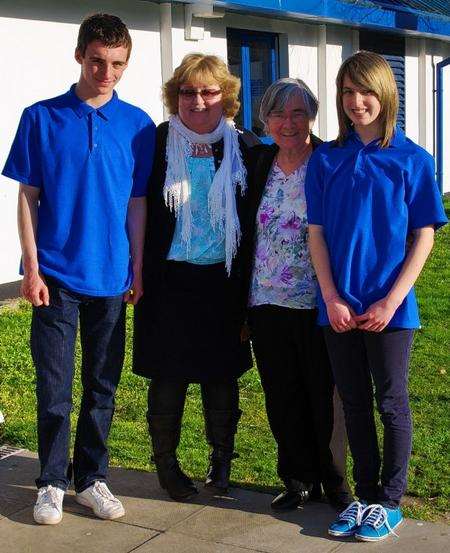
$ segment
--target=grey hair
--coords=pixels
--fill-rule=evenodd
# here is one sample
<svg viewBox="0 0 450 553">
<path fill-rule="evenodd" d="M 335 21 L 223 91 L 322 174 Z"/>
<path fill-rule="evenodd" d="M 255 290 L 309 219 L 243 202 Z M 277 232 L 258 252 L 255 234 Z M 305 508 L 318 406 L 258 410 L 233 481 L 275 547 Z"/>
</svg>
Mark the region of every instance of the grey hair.
<svg viewBox="0 0 450 553">
<path fill-rule="evenodd" d="M 305 82 L 301 79 L 289 78 L 281 78 L 271 84 L 265 92 L 261 101 L 259 113 L 259 117 L 264 126 L 267 131 L 267 122 L 270 112 L 274 110 L 283 110 L 286 104 L 293 95 L 298 94 L 303 100 L 309 120 L 312 122 L 316 119 L 319 105 L 318 99 Z"/>
</svg>

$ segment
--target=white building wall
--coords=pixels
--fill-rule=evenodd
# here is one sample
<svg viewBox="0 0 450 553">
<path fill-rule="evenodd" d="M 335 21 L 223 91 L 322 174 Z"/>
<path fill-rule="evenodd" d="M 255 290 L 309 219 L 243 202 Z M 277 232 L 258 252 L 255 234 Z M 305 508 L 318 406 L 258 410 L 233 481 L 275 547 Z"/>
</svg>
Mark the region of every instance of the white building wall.
<svg viewBox="0 0 450 553">
<path fill-rule="evenodd" d="M 450 97 L 450 65 L 447 65 L 443 71 L 443 76 L 444 96 L 448 101 L 444 101 L 444 115 L 443 138 L 443 191 L 450 194 L 450 103 L 447 99 Z M 450 53 L 449 51 L 447 57 L 450 57 Z"/>
<path fill-rule="evenodd" d="M 185 40 L 184 5 L 162 7 L 157 4 L 135 0 L 79 0 L 75 2 L 60 0 L 3 0 L 0 4 L 0 36 L 8 38 L 3 43 L 3 60 L 10 60 L 0 91 L 0 115 L 2 123 L 2 140 L 0 144 L 0 166 L 5 161 L 22 109 L 38 100 L 62 93 L 78 78 L 79 68 L 73 58 L 79 24 L 86 14 L 102 11 L 119 15 L 129 26 L 133 40 L 133 51 L 129 66 L 117 89 L 120 97 L 145 109 L 158 124 L 164 116 L 161 100 L 162 64 L 166 73 L 180 63 L 185 54 L 196 51 L 215 54 L 227 59 L 226 28 L 243 29 L 275 33 L 279 35 L 281 76 L 301 77 L 319 97 L 320 111 L 314 130 L 322 139 L 331 139 L 337 136 L 338 128 L 335 105 L 335 80 L 340 64 L 358 48 L 358 31 L 343 27 L 229 13 L 221 19 L 203 19 L 203 38 L 197 41 Z M 406 38 L 406 134 L 434 154 L 434 131 L 433 72 L 434 64 L 450 55 L 450 42 Z M 0 175 L 0 284 L 16 280 L 20 252 L 15 223 L 17 185 Z M 447 101 L 445 116 L 445 152 L 450 152 L 450 106 Z M 445 179 L 444 190 L 450 191 L 450 161 L 444 164 Z M 450 67 L 445 72 L 445 89 L 450 95 Z M 165 35 L 160 36 L 160 16 L 162 12 L 166 27 Z M 171 44 L 171 51 L 160 52 L 165 44 Z M 166 25 L 172 19 L 171 29 Z"/>
<path fill-rule="evenodd" d="M 172 7 L 173 66 L 177 67 L 186 53 L 198 51 L 218 55 L 227 60 L 227 43 L 226 38 L 227 28 L 277 33 L 280 39 L 280 76 L 289 76 L 303 79 L 319 97 L 320 107 L 319 117 L 326 117 L 326 122 L 321 126 L 317 120 L 314 130 L 323 140 L 337 137 L 337 120 L 335 106 L 335 80 L 339 66 L 354 50 L 355 34 L 349 27 L 326 26 L 326 37 L 325 66 L 321 68 L 326 76 L 322 88 L 319 87 L 319 55 L 320 25 L 285 20 L 228 13 L 221 19 L 203 19 L 203 38 L 199 40 L 186 40 L 184 29 L 184 5 Z"/>
<path fill-rule="evenodd" d="M 353 52 L 353 44 L 354 37 L 351 29 L 347 27 L 343 27 L 327 26 L 326 79 L 327 124 L 327 130 L 326 137 L 320 137 L 327 140 L 331 140 L 336 138 L 339 131 L 336 108 L 336 87 L 335 82 L 339 68 L 343 61 L 349 57 Z"/>
<path fill-rule="evenodd" d="M 436 83 L 435 79 L 437 63 L 450 56 L 450 43 L 438 40 L 415 38 L 406 38 L 405 74 L 406 94 L 405 102 L 406 106 L 406 135 L 422 146 L 432 155 L 436 156 L 436 99 L 435 95 Z M 450 192 L 450 165 L 448 161 L 450 154 L 450 114 L 449 103 L 444 101 L 444 184 L 443 188 L 444 192 Z M 450 93 L 450 71 L 446 70 L 445 75 L 444 90 L 447 98 Z"/>
<path fill-rule="evenodd" d="M 55 96 L 65 92 L 73 82 L 78 81 L 79 67 L 74 58 L 74 54 L 79 24 L 86 14 L 102 11 L 120 16 L 129 27 L 133 42 L 133 49 L 129 65 L 117 90 L 120 97 L 143 108 L 158 124 L 162 119 L 162 108 L 160 100 L 161 72 L 159 30 L 159 9 L 158 5 L 134 0 L 78 0 L 74 3 L 55 0 L 3 0 L 0 4 L 0 34 L 2 38 L 3 76 L 0 91 L 0 119 L 2 123 L 2 139 L 0 143 L 0 167 L 4 165 L 23 108 L 39 100 Z M 20 255 L 20 250 L 16 227 L 16 212 L 17 184 L 0 175 L 0 284 L 17 280 Z"/>
</svg>

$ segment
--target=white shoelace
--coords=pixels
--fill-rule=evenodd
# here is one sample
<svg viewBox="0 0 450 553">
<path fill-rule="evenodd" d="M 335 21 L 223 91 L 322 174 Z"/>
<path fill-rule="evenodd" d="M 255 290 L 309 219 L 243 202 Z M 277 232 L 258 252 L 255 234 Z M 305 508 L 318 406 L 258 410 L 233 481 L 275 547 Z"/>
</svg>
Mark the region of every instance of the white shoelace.
<svg viewBox="0 0 450 553">
<path fill-rule="evenodd" d="M 362 517 L 365 510 L 364 505 L 357 501 L 353 501 L 342 513 L 339 514 L 338 518 L 343 521 L 352 524 L 360 525 L 362 521 Z"/>
<path fill-rule="evenodd" d="M 55 507 L 59 509 L 60 507 L 60 502 L 57 490 L 54 486 L 49 485 L 39 489 L 38 492 L 38 498 L 37 503 L 40 508 L 44 503 L 50 504 Z"/>
<path fill-rule="evenodd" d="M 361 515 L 364 517 L 364 523 L 373 527 L 377 530 L 385 524 L 390 534 L 394 534 L 397 538 L 398 536 L 394 531 L 389 524 L 386 509 L 382 505 L 378 504 L 373 504 L 366 507 Z"/>
<path fill-rule="evenodd" d="M 120 502 L 113 495 L 110 491 L 105 483 L 100 481 L 96 481 L 94 485 L 93 491 L 93 495 L 103 504 L 108 501 L 111 501 L 116 503 Z"/>
</svg>

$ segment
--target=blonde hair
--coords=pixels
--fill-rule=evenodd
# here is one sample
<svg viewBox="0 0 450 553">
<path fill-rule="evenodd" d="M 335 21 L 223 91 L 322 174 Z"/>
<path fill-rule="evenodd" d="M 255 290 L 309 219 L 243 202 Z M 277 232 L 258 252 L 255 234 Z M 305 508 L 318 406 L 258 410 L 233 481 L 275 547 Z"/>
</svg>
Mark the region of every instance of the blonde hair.
<svg viewBox="0 0 450 553">
<path fill-rule="evenodd" d="M 338 144 L 342 145 L 352 125 L 351 121 L 343 109 L 343 83 L 346 76 L 357 86 L 372 92 L 377 98 L 382 106 L 379 116 L 381 127 L 381 134 L 380 147 L 388 147 L 394 133 L 399 104 L 398 90 L 392 70 L 388 63 L 381 55 L 366 51 L 360 51 L 343 61 L 336 79 L 337 94 L 336 99 L 339 127 Z"/>
<path fill-rule="evenodd" d="M 233 119 L 241 107 L 238 98 L 241 84 L 240 79 L 230 73 L 227 66 L 223 60 L 216 56 L 199 53 L 192 53 L 185 56 L 180 65 L 175 70 L 172 78 L 163 85 L 163 100 L 169 111 L 172 115 L 178 113 L 178 94 L 181 85 L 185 83 L 193 83 L 197 82 L 206 83 L 216 82 L 220 87 L 222 94 L 223 112 L 225 117 Z"/>
</svg>

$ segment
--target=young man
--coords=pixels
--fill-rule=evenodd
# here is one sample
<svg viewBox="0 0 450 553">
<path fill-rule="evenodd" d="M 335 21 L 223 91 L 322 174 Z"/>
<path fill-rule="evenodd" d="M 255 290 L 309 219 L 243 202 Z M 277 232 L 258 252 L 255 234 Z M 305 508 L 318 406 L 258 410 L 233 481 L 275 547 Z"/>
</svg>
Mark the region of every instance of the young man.
<svg viewBox="0 0 450 553">
<path fill-rule="evenodd" d="M 23 296 L 33 304 L 31 332 L 31 351 L 36 370 L 38 444 L 41 473 L 37 480 L 38 496 L 34 511 L 35 522 L 42 524 L 56 524 L 61 520 L 63 497 L 71 479 L 69 453 L 75 342 L 79 318 L 82 353 L 82 377 L 83 391 L 73 457 L 74 482 L 77 502 L 93 509 L 98 518 L 114 519 L 124 515 L 123 505 L 111 493 L 106 484 L 108 461 L 107 440 L 114 409 L 114 397 L 123 364 L 126 302 L 136 304 L 143 292 L 141 271 L 146 209 L 146 187 L 152 164 L 155 128 L 151 119 L 141 110 L 120 100 L 113 90 L 127 66 L 131 49 L 131 39 L 127 28 L 119 18 L 105 14 L 96 14 L 84 20 L 80 28 L 75 58 L 82 68 L 79 80 L 67 93 L 52 99 L 41 101 L 24 110 L 3 174 L 19 182 L 18 223 L 22 250 Z"/>
</svg>

